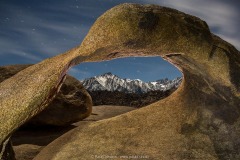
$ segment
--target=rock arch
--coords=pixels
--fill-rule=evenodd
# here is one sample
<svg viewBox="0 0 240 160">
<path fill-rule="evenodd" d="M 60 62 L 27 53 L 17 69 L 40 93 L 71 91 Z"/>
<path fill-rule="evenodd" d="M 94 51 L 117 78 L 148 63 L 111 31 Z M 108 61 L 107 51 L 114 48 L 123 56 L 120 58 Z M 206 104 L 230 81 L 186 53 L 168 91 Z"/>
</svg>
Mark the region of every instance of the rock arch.
<svg viewBox="0 0 240 160">
<path fill-rule="evenodd" d="M 160 56 L 177 66 L 183 73 L 184 80 L 180 88 L 169 97 L 140 110 L 131 112 L 111 120 L 101 121 L 87 127 L 83 132 L 73 131 L 72 137 L 81 139 L 81 142 L 69 138 L 64 146 L 55 147 L 54 154 L 50 154 L 49 150 L 45 150 L 35 159 L 42 158 L 47 159 L 46 155 L 57 159 L 62 157 L 69 158 L 71 153 L 75 156 L 81 155 L 82 159 L 86 159 L 88 155 L 107 155 L 110 150 L 113 155 L 142 154 L 148 155 L 152 158 L 179 159 L 192 159 L 203 158 L 218 159 L 239 158 L 240 150 L 239 132 L 240 72 L 240 53 L 230 44 L 211 33 L 206 23 L 198 18 L 183 13 L 173 9 L 152 5 L 122 4 L 111 9 L 98 18 L 81 45 L 65 53 L 43 61 L 21 72 L 0 84 L 0 119 L 1 123 L 0 128 L 0 142 L 3 143 L 11 134 L 17 128 L 31 117 L 41 111 L 44 107 L 54 96 L 61 84 L 68 68 L 82 62 L 107 60 L 120 57 L 139 56 Z M 78 144 L 78 148 L 70 146 Z M 90 142 L 90 138 L 96 140 Z"/>
</svg>

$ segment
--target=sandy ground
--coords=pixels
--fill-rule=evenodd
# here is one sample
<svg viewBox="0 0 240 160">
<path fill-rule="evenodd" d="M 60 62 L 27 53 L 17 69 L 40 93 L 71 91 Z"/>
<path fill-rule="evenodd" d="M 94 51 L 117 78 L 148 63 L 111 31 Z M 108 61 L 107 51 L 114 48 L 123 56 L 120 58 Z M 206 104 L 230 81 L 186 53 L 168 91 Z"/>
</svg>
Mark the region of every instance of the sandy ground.
<svg viewBox="0 0 240 160">
<path fill-rule="evenodd" d="M 18 160 L 31 160 L 47 145 L 65 133 L 78 126 L 83 126 L 89 123 L 95 122 L 96 121 L 113 117 L 130 111 L 136 109 L 132 107 L 122 106 L 110 106 L 104 105 L 102 106 L 94 106 L 93 109 L 92 115 L 82 121 L 77 122 L 70 126 L 64 127 L 47 127 L 25 128 L 18 131 L 13 135 L 12 140 L 16 158 Z"/>
</svg>

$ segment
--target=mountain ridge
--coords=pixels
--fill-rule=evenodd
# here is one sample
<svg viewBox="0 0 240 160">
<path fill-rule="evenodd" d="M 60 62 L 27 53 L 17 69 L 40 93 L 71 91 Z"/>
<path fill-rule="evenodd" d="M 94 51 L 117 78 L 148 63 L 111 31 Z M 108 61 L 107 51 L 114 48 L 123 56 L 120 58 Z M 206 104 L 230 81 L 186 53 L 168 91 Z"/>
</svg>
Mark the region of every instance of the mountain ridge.
<svg viewBox="0 0 240 160">
<path fill-rule="evenodd" d="M 127 93 L 146 93 L 152 91 L 166 91 L 174 88 L 178 88 L 182 80 L 182 77 L 178 77 L 172 80 L 166 79 L 168 78 L 162 79 L 160 79 L 155 81 L 145 82 L 139 79 L 120 78 L 120 77 L 110 72 L 108 72 L 103 74 L 85 79 L 81 81 L 83 85 L 87 90 L 92 91 L 117 91 Z"/>
</svg>

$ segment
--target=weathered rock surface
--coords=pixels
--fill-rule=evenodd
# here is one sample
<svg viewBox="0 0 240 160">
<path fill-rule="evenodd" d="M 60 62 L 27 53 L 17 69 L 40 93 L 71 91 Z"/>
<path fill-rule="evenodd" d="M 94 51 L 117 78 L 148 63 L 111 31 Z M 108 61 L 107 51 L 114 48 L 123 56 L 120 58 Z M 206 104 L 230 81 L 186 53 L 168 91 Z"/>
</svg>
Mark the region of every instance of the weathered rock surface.
<svg viewBox="0 0 240 160">
<path fill-rule="evenodd" d="M 92 101 L 90 96 L 87 91 L 83 88 L 82 84 L 76 79 L 68 75 L 67 74 L 66 79 L 62 85 L 60 90 L 59 92 L 53 101 L 49 104 L 47 108 L 45 109 L 39 114 L 31 119 L 28 124 L 35 125 L 49 125 L 62 126 L 69 125 L 75 122 L 82 120 L 90 115 L 92 110 Z"/>
<path fill-rule="evenodd" d="M 92 159 L 100 155 L 126 156 L 130 155 L 147 156 L 152 159 L 240 159 L 240 121 L 239 117 L 240 99 L 240 53 L 230 44 L 211 33 L 206 23 L 198 18 L 183 13 L 172 9 L 151 5 L 122 4 L 109 10 L 97 20 L 80 46 L 65 53 L 49 59 L 28 68 L 0 84 L 0 121 L 5 123 L 0 125 L 0 142 L 4 142 L 11 134 L 18 127 L 43 109 L 59 87 L 68 68 L 72 65 L 82 62 L 107 60 L 120 57 L 133 56 L 160 56 L 177 66 L 183 73 L 184 79 L 179 89 L 167 98 L 148 106 L 111 119 L 99 121 L 86 126 L 82 129 L 76 129 L 57 140 L 44 149 L 35 159 L 88 159 Z"/>
<path fill-rule="evenodd" d="M 0 83 L 5 80 L 11 77 L 20 71 L 27 68 L 28 67 L 32 65 L 24 64 L 20 64 L 18 65 L 12 65 L 4 66 L 0 66 Z"/>
<path fill-rule="evenodd" d="M 62 126 L 69 125 L 73 123 L 81 120 L 87 117 L 91 114 L 92 107 L 92 103 L 91 98 L 87 91 L 86 91 L 82 85 L 78 80 L 71 76 L 67 75 L 65 80 L 60 90 L 57 95 L 52 102 L 48 105 L 46 109 L 36 116 L 31 119 L 27 124 L 28 126 L 31 125 L 47 125 Z M 8 66 L 4 66 L 0 67 L 0 82 L 11 77 L 16 74 L 20 71 L 32 65 L 10 65 Z"/>
</svg>

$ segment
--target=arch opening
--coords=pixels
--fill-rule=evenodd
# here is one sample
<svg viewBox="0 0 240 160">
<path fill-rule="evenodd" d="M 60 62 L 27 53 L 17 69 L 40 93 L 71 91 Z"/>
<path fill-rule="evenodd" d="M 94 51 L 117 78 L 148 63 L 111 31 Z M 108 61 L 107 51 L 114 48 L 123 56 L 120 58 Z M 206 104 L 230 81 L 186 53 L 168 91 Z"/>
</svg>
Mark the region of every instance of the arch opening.
<svg viewBox="0 0 240 160">
<path fill-rule="evenodd" d="M 93 101 L 94 106 L 102 105 L 106 105 L 129 106 L 139 108 L 151 104 L 169 96 L 179 87 L 182 81 L 182 73 L 174 66 L 160 57 L 161 56 L 142 57 L 136 56 L 130 57 L 118 58 L 114 58 L 111 60 L 96 62 L 91 62 L 81 63 L 77 66 L 70 69 L 69 74 L 80 80 L 85 88 L 91 96 Z"/>
</svg>

